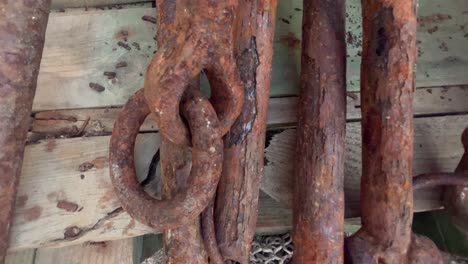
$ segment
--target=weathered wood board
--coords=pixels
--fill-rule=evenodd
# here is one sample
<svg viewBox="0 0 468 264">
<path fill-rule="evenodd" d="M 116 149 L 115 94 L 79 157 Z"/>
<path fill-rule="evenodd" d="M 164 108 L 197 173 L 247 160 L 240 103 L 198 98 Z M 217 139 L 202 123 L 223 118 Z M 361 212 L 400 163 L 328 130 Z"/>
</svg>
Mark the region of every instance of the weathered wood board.
<svg viewBox="0 0 468 264">
<path fill-rule="evenodd" d="M 71 245 L 91 241 L 101 241 L 119 239 L 148 233 L 153 231 L 133 220 L 121 209 L 110 182 L 108 164 L 108 154 L 109 136 L 62 139 L 53 139 L 27 146 L 18 192 L 16 208 L 12 230 L 11 248 L 16 249 L 34 247 Z M 461 153 L 461 145 L 459 141 L 459 134 L 468 122 L 468 115 L 446 117 L 416 118 L 415 123 L 416 147 L 415 164 L 417 171 L 452 170 Z M 281 201 L 281 195 L 285 196 L 289 189 L 271 190 L 272 181 L 284 181 L 287 187 L 292 176 L 290 167 L 292 163 L 294 144 L 293 130 L 288 130 L 274 137 L 267 148 L 267 161 L 262 188 Z M 350 123 L 347 138 L 348 151 L 346 155 L 347 163 L 347 173 L 346 192 L 355 191 L 359 186 L 360 168 L 359 140 L 360 141 L 359 123 Z M 259 219 L 257 228 L 259 232 L 271 232 L 275 229 L 289 226 L 290 211 L 265 197 L 260 202 Z M 136 148 L 137 174 L 144 177 L 147 173 L 148 165 L 159 142 L 158 135 L 154 133 L 140 134 Z M 439 194 L 438 190 L 429 190 L 416 197 L 417 210 L 440 208 Z M 85 171 L 80 171 L 80 165 L 90 162 L 94 167 Z M 350 207 L 349 216 L 356 216 L 356 210 Z M 348 195 L 348 202 L 355 203 L 356 199 Z"/>
<path fill-rule="evenodd" d="M 132 8 L 119 10 L 105 10 L 57 13 L 51 14 L 47 30 L 45 48 L 38 83 L 37 94 L 34 104 L 34 110 L 66 109 L 122 105 L 131 94 L 142 86 L 145 69 L 156 49 L 153 38 L 156 32 L 156 26 L 141 19 L 143 15 L 155 16 L 155 10 L 150 8 Z M 468 2 L 464 0 L 455 0 L 445 1 L 442 6 L 438 0 L 425 0 L 420 2 L 419 14 L 421 22 L 418 29 L 419 46 L 417 87 L 468 84 L 468 78 L 465 67 L 468 62 L 468 31 L 465 27 L 468 16 Z M 299 80 L 300 63 L 299 59 L 302 1 L 279 1 L 279 10 L 274 49 L 274 61 L 271 95 L 275 96 L 296 94 Z M 359 0 L 350 0 L 347 7 L 348 17 L 348 90 L 358 90 L 359 69 L 360 31 L 361 26 L 360 17 Z M 96 92 L 89 87 L 89 83 L 97 83 L 105 88 L 104 92 Z M 104 71 L 111 71 L 117 74 L 116 79 L 109 79 L 104 75 Z M 115 65 L 124 60 L 128 66 L 116 70 Z"/>
<path fill-rule="evenodd" d="M 133 263 L 132 257 L 133 255 L 133 239 L 126 239 L 94 243 L 87 243 L 58 249 L 52 248 L 47 248 L 37 249 L 34 264 L 111 264 L 128 264 Z"/>
<path fill-rule="evenodd" d="M 466 74 L 466 66 L 468 62 L 468 0 L 450 0 L 446 1 L 434 0 L 419 0 L 418 5 L 419 22 L 417 31 L 418 47 L 416 82 L 417 87 L 424 87 L 444 85 L 466 84 L 468 80 Z M 300 41 L 302 34 L 302 0 L 292 0 L 290 1 L 278 1 L 278 19 L 275 39 L 277 43 L 274 47 L 274 62 L 272 78 L 272 95 L 288 95 L 292 92 L 296 93 L 299 86 L 300 62 Z M 347 84 L 348 90 L 358 90 L 361 57 L 362 37 L 361 0 L 347 0 L 346 5 L 347 53 Z"/>
<path fill-rule="evenodd" d="M 89 241 L 102 241 L 119 239 L 149 233 L 154 231 L 130 218 L 121 208 L 110 182 L 108 160 L 109 136 L 97 137 L 49 140 L 36 144 L 27 146 L 24 158 L 22 173 L 18 190 L 16 207 L 10 245 L 12 250 L 49 246 L 61 246 L 77 244 Z M 285 207 L 264 195 L 262 199 L 259 213 L 258 232 L 263 233 L 273 232 L 286 226 L 288 218 L 284 216 Z M 149 164 L 159 143 L 159 138 L 157 134 L 140 134 L 136 148 L 136 164 L 138 176 L 146 176 Z M 94 167 L 88 170 L 79 167 L 88 161 Z"/>
<path fill-rule="evenodd" d="M 463 153 L 463 148 L 461 142 L 461 134 L 468 125 L 468 114 L 467 115 L 453 116 L 422 118 L 415 118 L 414 123 L 415 136 L 414 143 L 414 160 L 413 175 L 429 172 L 450 172 L 455 169 Z M 292 193 L 294 182 L 295 129 L 289 129 L 273 136 L 266 150 L 265 158 L 266 162 L 265 171 L 261 184 L 262 190 L 276 200 L 289 205 L 292 205 Z M 347 123 L 346 135 L 345 170 L 345 183 L 346 217 L 355 217 L 359 211 L 360 179 L 361 171 L 361 130 L 359 122 Z M 435 188 L 431 190 L 422 190 L 415 192 L 415 208 L 419 209 L 428 208 L 434 208 L 433 200 L 440 194 Z"/>
<path fill-rule="evenodd" d="M 152 2 L 149 0 L 52 0 L 52 8 L 56 9 L 67 8 L 77 8 L 84 7 L 82 8 L 89 7 L 104 6 L 135 3 L 145 2 Z"/>
<path fill-rule="evenodd" d="M 28 249 L 10 252 L 7 255 L 5 264 L 88 264 L 127 264 L 132 263 L 133 247 L 133 238 L 95 243 L 85 243 L 78 245 L 71 246 L 58 249 L 54 248 Z"/>
<path fill-rule="evenodd" d="M 56 135 L 68 135 L 78 133 L 83 126 L 82 135 L 107 135 L 111 133 L 114 123 L 120 112 L 121 108 L 100 108 L 98 109 L 78 109 L 46 111 L 36 113 L 32 128 L 32 132 Z M 454 87 L 426 88 L 417 89 L 415 93 L 414 104 L 414 112 L 415 116 L 420 116 L 468 113 L 468 86 L 452 86 Z M 296 109 L 297 97 L 281 97 L 277 98 L 270 98 L 267 123 L 269 127 L 290 126 L 296 122 Z M 359 93 L 349 92 L 347 99 L 347 120 L 356 120 L 360 119 L 360 102 Z M 158 130 L 157 125 L 150 116 L 142 126 L 140 130 L 145 132 Z"/>
</svg>

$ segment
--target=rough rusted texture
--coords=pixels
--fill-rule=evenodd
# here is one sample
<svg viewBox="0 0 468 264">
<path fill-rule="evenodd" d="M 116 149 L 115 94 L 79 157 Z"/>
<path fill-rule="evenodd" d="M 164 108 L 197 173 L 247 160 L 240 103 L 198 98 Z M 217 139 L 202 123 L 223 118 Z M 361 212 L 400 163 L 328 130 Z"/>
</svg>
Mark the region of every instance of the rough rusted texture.
<svg viewBox="0 0 468 264">
<path fill-rule="evenodd" d="M 224 260 L 219 249 L 216 238 L 216 233 L 214 219 L 214 199 L 209 205 L 203 212 L 201 218 L 202 216 L 201 223 L 202 231 L 205 248 L 208 253 L 210 260 L 210 264 L 223 264 Z"/>
<path fill-rule="evenodd" d="M 204 69 L 212 73 L 210 77 L 219 80 L 219 84 L 216 89 L 222 90 L 227 96 L 222 109 L 216 108 L 220 123 L 220 129 L 222 136 L 226 133 L 241 111 L 243 100 L 243 89 L 236 69 L 233 48 L 233 26 L 235 19 L 237 4 L 237 0 L 220 1 L 204 0 L 191 1 L 187 0 L 177 1 L 161 1 L 157 4 L 161 8 L 159 20 L 165 28 L 158 37 L 165 40 L 164 44 L 159 48 L 148 68 L 145 81 L 145 96 L 162 134 L 175 144 L 187 144 L 188 132 L 179 114 L 179 104 L 181 97 L 189 82 Z"/>
<path fill-rule="evenodd" d="M 188 260 L 196 264 L 208 263 L 208 257 L 201 234 L 200 218 L 198 217 L 189 223 L 174 229 L 164 230 L 163 243 L 164 241 L 164 260 L 166 264 L 175 263 L 184 263 Z M 176 145 L 161 135 L 161 177 L 163 198 L 168 199 L 174 196 L 179 192 L 184 192 L 188 187 L 187 183 L 191 165 L 191 153 L 188 147 L 180 145 Z M 181 27 L 173 24 L 177 22 L 171 14 L 175 14 L 175 0 L 156 0 L 159 21 L 155 21 L 158 25 L 157 44 L 160 46 L 164 45 L 168 39 L 176 36 L 178 31 L 174 30 Z M 199 89 L 199 79 L 198 77 L 190 82 L 188 89 Z M 179 8 L 179 14 L 176 14 L 182 21 L 184 15 Z"/>
<path fill-rule="evenodd" d="M 8 237 L 10 224 L 16 192 L 16 188 L 21 169 L 24 149 L 30 118 L 44 42 L 45 33 L 50 7 L 50 0 L 28 0 L 0 0 L 0 125 L 0 248 L 0 263 L 3 263 L 8 245 Z"/>
<path fill-rule="evenodd" d="M 362 159 L 363 173 L 361 181 L 361 217 L 363 227 L 354 235 L 346 240 L 347 263 L 442 263 L 442 260 L 434 244 L 429 240 L 412 235 L 411 228 L 413 210 L 412 189 L 413 135 L 413 114 L 414 72 L 416 49 L 416 6 L 414 1 L 390 0 L 362 0 L 363 24 L 363 46 L 361 70 L 362 124 Z"/>
<path fill-rule="evenodd" d="M 444 206 L 448 211 L 455 226 L 460 230 L 466 235 L 468 236 L 468 190 L 467 186 L 460 185 L 446 188 L 444 195 Z M 455 173 L 463 173 L 467 182 L 468 180 L 468 126 L 463 132 L 461 140 L 464 148 L 464 153 L 456 169 L 455 168 Z"/>
<path fill-rule="evenodd" d="M 234 56 L 236 60 L 232 66 L 236 66 L 242 80 L 244 103 L 241 114 L 231 129 L 225 137 L 223 172 L 218 188 L 215 206 L 215 226 L 217 240 L 221 253 L 225 260 L 234 260 L 241 263 L 248 263 L 248 257 L 256 226 L 260 177 L 263 170 L 263 159 L 267 109 L 271 75 L 272 47 L 276 10 L 276 0 L 260 0 L 254 1 L 240 0 L 237 12 L 237 18 L 234 24 Z M 207 73 L 212 89 L 212 96 L 211 100 L 218 112 L 225 110 L 230 95 L 217 87 L 222 87 L 222 79 L 216 76 L 216 72 L 208 69 Z"/>
<path fill-rule="evenodd" d="M 203 210 L 214 196 L 221 172 L 223 154 L 223 150 L 218 121 L 216 114 L 210 103 L 197 92 L 193 91 L 187 91 L 181 104 L 183 114 L 188 122 L 192 137 L 192 166 L 186 191 L 177 193 L 171 200 L 156 200 L 147 194 L 137 180 L 134 163 L 134 145 L 140 126 L 150 112 L 144 98 L 143 89 L 132 96 L 124 107 L 115 124 L 110 144 L 110 169 L 112 182 L 123 208 L 133 217 L 137 220 L 156 229 L 172 229 L 188 223 L 195 219 Z"/>
<path fill-rule="evenodd" d="M 298 119 L 295 170 L 295 183 L 293 217 L 293 242 L 295 246 L 292 263 L 343 263 L 344 221 L 344 161 L 346 110 L 346 53 L 345 30 L 345 0 L 304 0 L 301 76 L 301 86 L 298 107 Z"/>
<path fill-rule="evenodd" d="M 186 263 L 189 258 L 191 263 L 198 264 L 208 263 L 208 256 L 204 248 L 204 243 L 201 236 L 200 225 L 200 219 L 197 217 L 189 223 L 180 227 L 173 229 L 164 230 L 164 250 L 165 263 L 169 264 L 182 263 Z M 161 178 L 163 199 L 170 199 L 180 193 L 185 192 L 188 187 L 189 176 L 191 167 L 191 152 L 189 147 L 174 144 L 161 136 Z"/>
</svg>

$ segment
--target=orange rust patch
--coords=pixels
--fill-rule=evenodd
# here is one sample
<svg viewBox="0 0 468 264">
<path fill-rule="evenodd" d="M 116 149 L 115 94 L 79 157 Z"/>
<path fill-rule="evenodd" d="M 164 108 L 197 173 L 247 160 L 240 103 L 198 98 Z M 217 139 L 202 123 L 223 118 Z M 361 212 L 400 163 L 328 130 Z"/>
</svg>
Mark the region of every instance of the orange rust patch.
<svg viewBox="0 0 468 264">
<path fill-rule="evenodd" d="M 113 36 L 118 40 L 120 40 L 127 41 L 129 37 L 131 37 L 133 35 L 133 31 L 129 29 L 125 28 L 124 28 L 120 30 Z"/>
<path fill-rule="evenodd" d="M 113 227 L 113 222 L 109 222 L 104 225 L 104 230 L 108 230 L 113 229 L 114 225 Z"/>
<path fill-rule="evenodd" d="M 74 238 L 80 235 L 82 231 L 82 229 L 76 226 L 71 226 L 73 227 L 67 227 L 64 231 L 64 237 L 65 239 L 70 238 Z"/>
<path fill-rule="evenodd" d="M 31 208 L 24 211 L 23 216 L 23 218 L 27 221 L 32 221 L 38 219 L 41 215 L 42 211 L 42 207 L 38 206 L 35 206 Z"/>
<path fill-rule="evenodd" d="M 17 196 L 16 201 L 16 207 L 21 208 L 23 208 L 25 206 L 28 199 L 28 196 L 26 195 L 20 195 L 22 196 Z"/>
<path fill-rule="evenodd" d="M 102 157 L 98 157 L 91 162 L 94 166 L 97 169 L 101 169 L 105 168 L 108 162 L 108 157 L 104 157 L 106 156 Z"/>
<path fill-rule="evenodd" d="M 51 202 L 55 202 L 59 200 L 64 200 L 66 195 L 64 191 L 61 191 L 57 192 L 52 192 L 47 195 L 47 199 Z"/>
<path fill-rule="evenodd" d="M 46 153 L 47 152 L 51 152 L 56 148 L 57 144 L 55 139 L 48 139 L 45 148 Z"/>
<path fill-rule="evenodd" d="M 301 40 L 297 38 L 294 34 L 295 33 L 289 32 L 287 36 L 281 38 L 281 41 L 288 47 L 297 49 L 301 48 Z"/>
<path fill-rule="evenodd" d="M 63 200 L 57 202 L 57 208 L 58 208 L 71 212 L 75 212 L 77 211 L 79 207 L 76 203 L 70 202 Z"/>
<path fill-rule="evenodd" d="M 116 201 L 113 203 L 118 203 L 118 199 L 116 199 L 116 196 L 114 190 L 111 188 L 99 199 L 98 204 L 99 208 L 103 209 L 107 207 L 109 205 L 109 201 L 114 200 L 112 201 Z M 117 204 L 116 204 L 117 206 L 119 205 Z"/>
<path fill-rule="evenodd" d="M 129 223 L 125 228 L 124 233 L 123 231 L 124 235 L 129 235 L 132 233 L 128 231 L 132 229 L 135 227 L 135 223 L 136 224 L 134 219 L 131 219 Z"/>
<path fill-rule="evenodd" d="M 443 14 L 437 13 L 435 14 L 434 14 L 426 16 L 422 16 L 417 18 L 417 22 L 422 24 L 423 27 L 425 23 L 439 23 L 453 18 L 449 15 L 447 14 Z"/>
</svg>

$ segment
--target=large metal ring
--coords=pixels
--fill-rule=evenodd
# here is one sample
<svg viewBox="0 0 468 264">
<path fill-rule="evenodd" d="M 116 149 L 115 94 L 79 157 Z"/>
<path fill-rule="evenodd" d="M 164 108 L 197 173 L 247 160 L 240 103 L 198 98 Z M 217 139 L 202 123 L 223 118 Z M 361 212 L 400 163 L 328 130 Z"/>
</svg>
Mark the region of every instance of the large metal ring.
<svg viewBox="0 0 468 264">
<path fill-rule="evenodd" d="M 179 193 L 170 200 L 157 200 L 147 194 L 137 180 L 134 162 L 134 147 L 139 128 L 150 112 L 144 98 L 143 88 L 132 96 L 122 110 L 115 124 L 110 144 L 110 171 L 112 183 L 123 208 L 135 219 L 155 229 L 172 229 L 188 223 L 198 216 L 207 206 L 215 194 L 222 168 L 223 154 L 222 136 L 220 134 L 218 120 L 215 111 L 207 99 L 203 98 L 199 92 L 188 90 L 181 103 L 182 113 L 187 120 L 192 136 L 192 167 L 187 191 Z"/>
</svg>

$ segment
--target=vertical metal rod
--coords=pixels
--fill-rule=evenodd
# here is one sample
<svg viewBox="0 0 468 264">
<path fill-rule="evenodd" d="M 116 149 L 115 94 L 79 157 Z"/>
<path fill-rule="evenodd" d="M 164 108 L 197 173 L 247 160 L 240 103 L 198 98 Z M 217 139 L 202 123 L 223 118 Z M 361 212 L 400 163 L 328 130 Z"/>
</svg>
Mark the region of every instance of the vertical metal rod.
<svg viewBox="0 0 468 264">
<path fill-rule="evenodd" d="M 362 0 L 363 28 L 363 46 L 361 70 L 362 132 L 362 159 L 363 173 L 361 181 L 361 217 L 363 227 L 354 235 L 347 240 L 347 260 L 352 263 L 441 263 L 441 257 L 436 247 L 429 239 L 412 234 L 411 225 L 413 216 L 412 181 L 413 157 L 413 114 L 414 72 L 416 52 L 416 1 L 398 0 Z"/>
<path fill-rule="evenodd" d="M 164 236 L 165 263 L 169 264 L 182 263 L 187 263 L 187 259 L 192 263 L 197 264 L 208 263 L 208 257 L 204 247 L 204 243 L 200 231 L 200 219 L 199 217 L 188 224 L 174 229 L 164 230 L 163 236 Z M 161 136 L 161 176 L 163 199 L 169 199 L 178 192 L 183 192 L 187 186 L 188 178 L 191 167 L 191 157 L 190 148 L 183 146 L 173 144 L 168 140 Z"/>
<path fill-rule="evenodd" d="M 276 0 L 260 0 L 256 1 L 240 0 L 236 15 L 236 22 L 234 28 L 234 54 L 237 64 L 237 68 L 244 87 L 244 102 L 241 114 L 224 138 L 224 156 L 223 173 L 219 183 L 215 205 L 215 226 L 217 241 L 224 259 L 234 260 L 240 263 L 248 263 L 249 253 L 256 227 L 260 178 L 263 170 L 263 158 L 266 127 L 266 117 L 269 95 L 272 59 L 272 44 L 275 27 L 276 7 Z M 216 75 L 208 69 L 207 74 L 212 86 L 212 101 L 217 110 L 224 107 L 225 96 L 220 89 L 216 89 L 218 83 Z"/>
<path fill-rule="evenodd" d="M 209 263 L 207 254 L 205 249 L 200 227 L 200 217 L 198 217 L 188 224 L 177 228 L 165 230 L 163 234 L 164 250 L 164 260 L 166 264 L 186 263 L 190 259 L 190 263 L 199 264 Z M 161 178 L 163 199 L 167 199 L 179 192 L 183 192 L 187 187 L 188 178 L 191 168 L 191 155 L 189 147 L 175 144 L 166 138 L 161 133 Z M 157 0 L 158 24 L 157 45 L 162 46 L 168 40 L 177 36 L 177 28 L 187 27 L 187 14 L 184 14 L 182 9 L 177 7 L 181 5 L 176 4 L 171 0 Z M 199 83 L 198 79 L 192 82 L 190 89 L 198 89 Z"/>
<path fill-rule="evenodd" d="M 344 191 L 343 186 L 346 113 L 346 54 L 345 31 L 345 0 L 304 0 L 302 54 L 301 86 L 299 99 L 296 155 L 295 166 L 296 170 L 294 200 L 293 242 L 295 246 L 293 258 L 293 263 L 343 263 L 344 221 Z"/>
<path fill-rule="evenodd" d="M 32 104 L 36 88 L 37 80 L 44 42 L 45 34 L 50 8 L 50 0 L 21 1 L 15 0 L 0 0 L 0 125 L 0 250 L 0 263 L 3 263 L 8 246 L 8 238 L 16 192 L 17 185 L 21 170 L 26 138 L 29 127 Z"/>
</svg>

